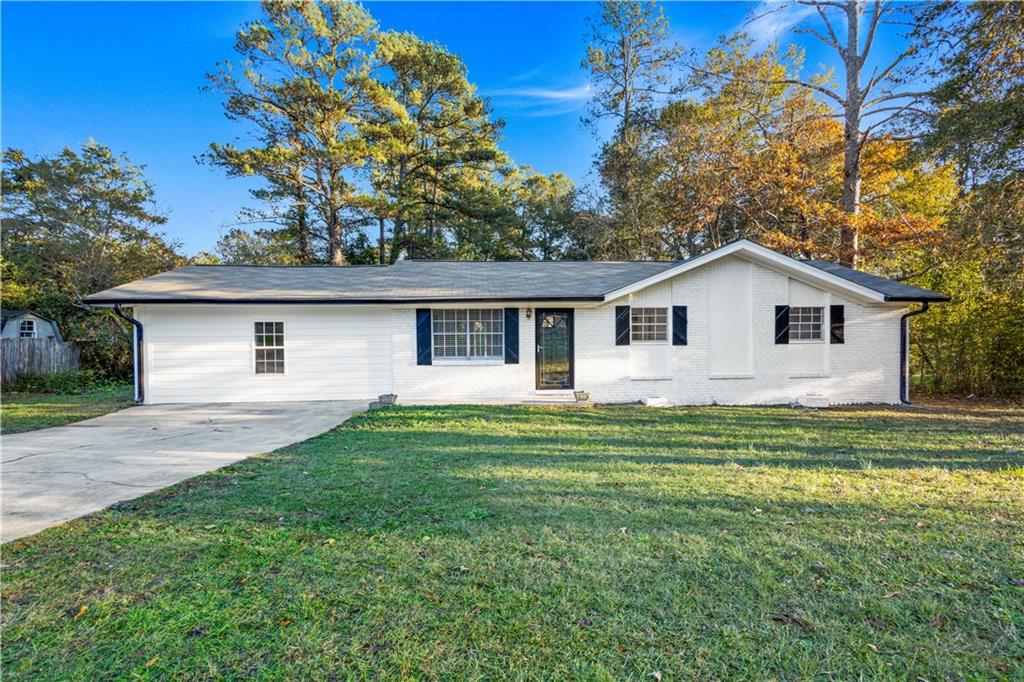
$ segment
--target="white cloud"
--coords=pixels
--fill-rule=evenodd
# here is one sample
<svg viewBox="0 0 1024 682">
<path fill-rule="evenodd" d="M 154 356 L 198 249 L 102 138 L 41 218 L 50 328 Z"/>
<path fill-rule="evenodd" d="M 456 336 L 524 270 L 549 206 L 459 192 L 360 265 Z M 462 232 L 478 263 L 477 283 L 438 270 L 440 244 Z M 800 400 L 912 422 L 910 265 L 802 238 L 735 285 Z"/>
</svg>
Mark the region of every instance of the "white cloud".
<svg viewBox="0 0 1024 682">
<path fill-rule="evenodd" d="M 761 2 L 753 9 L 747 19 L 737 29 L 745 32 L 753 38 L 757 47 L 764 47 L 774 42 L 780 42 L 791 29 L 815 13 L 815 7 L 793 3 Z"/>
<path fill-rule="evenodd" d="M 594 91 L 593 86 L 588 82 L 566 87 L 547 87 L 527 86 L 506 88 L 493 90 L 489 94 L 500 102 L 502 107 L 516 110 L 519 114 L 529 116 L 554 116 L 579 110 L 592 96 Z"/>
<path fill-rule="evenodd" d="M 540 65 L 514 76 L 509 79 L 509 82 L 520 82 L 534 79 L 542 73 L 545 69 L 545 65 Z"/>
</svg>

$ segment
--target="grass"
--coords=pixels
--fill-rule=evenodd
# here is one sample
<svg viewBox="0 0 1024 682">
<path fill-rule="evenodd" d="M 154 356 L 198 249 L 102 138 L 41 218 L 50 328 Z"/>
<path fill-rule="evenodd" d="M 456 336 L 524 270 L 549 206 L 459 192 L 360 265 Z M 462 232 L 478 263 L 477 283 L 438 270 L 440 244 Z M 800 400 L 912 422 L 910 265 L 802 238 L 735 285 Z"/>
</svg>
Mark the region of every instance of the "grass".
<svg viewBox="0 0 1024 682">
<path fill-rule="evenodd" d="M 1018 408 L 855 409 L 814 412 L 775 408 L 646 409 L 642 408 L 451 407 L 390 409 L 361 416 L 321 437 L 246 461 L 3 547 L 3 666 L 7 679 L 345 679 L 365 677 L 451 679 L 681 679 L 1021 679 L 1024 670 L 1024 411 Z"/>
<path fill-rule="evenodd" d="M 132 386 L 115 386 L 72 395 L 4 392 L 0 406 L 0 433 L 16 433 L 63 425 L 102 415 L 132 405 Z"/>
</svg>

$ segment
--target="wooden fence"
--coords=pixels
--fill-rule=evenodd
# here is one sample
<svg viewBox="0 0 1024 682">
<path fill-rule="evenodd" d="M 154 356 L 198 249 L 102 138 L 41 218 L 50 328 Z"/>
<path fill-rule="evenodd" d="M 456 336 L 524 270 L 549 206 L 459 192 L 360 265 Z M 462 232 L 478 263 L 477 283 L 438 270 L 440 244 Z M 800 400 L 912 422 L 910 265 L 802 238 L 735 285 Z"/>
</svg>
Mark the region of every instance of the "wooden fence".
<svg viewBox="0 0 1024 682">
<path fill-rule="evenodd" d="M 57 341 L 53 339 L 5 338 L 0 340 L 0 372 L 2 372 L 2 385 L 7 386 L 18 376 L 47 374 L 79 369 L 79 349 L 74 343 Z"/>
</svg>

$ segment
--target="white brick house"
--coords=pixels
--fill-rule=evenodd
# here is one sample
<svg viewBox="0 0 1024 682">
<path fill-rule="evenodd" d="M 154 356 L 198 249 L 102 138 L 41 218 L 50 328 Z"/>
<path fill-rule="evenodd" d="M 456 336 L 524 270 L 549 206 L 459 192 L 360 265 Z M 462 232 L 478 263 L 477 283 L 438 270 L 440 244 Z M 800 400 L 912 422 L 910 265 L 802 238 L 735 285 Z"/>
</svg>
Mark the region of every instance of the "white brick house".
<svg viewBox="0 0 1024 682">
<path fill-rule="evenodd" d="M 828 263 L 796 260 L 744 240 L 683 262 L 452 262 L 402 261 L 390 266 L 330 267 L 190 266 L 104 291 L 85 299 L 95 306 L 113 306 L 136 326 L 137 395 L 147 403 L 359 399 L 395 392 L 403 403 L 519 401 L 584 391 L 596 402 L 628 402 L 656 396 L 678 404 L 774 404 L 791 402 L 806 394 L 820 394 L 832 403 L 896 403 L 906 399 L 905 368 L 908 304 L 949 300 L 941 295 Z M 124 314 L 120 306 L 132 306 L 134 319 Z"/>
</svg>

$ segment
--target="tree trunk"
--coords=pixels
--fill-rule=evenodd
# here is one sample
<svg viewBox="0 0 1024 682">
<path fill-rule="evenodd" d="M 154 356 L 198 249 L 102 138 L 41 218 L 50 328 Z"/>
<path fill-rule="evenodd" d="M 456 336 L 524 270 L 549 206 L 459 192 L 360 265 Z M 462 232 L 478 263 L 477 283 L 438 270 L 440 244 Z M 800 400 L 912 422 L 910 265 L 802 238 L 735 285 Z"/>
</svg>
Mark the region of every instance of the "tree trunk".
<svg viewBox="0 0 1024 682">
<path fill-rule="evenodd" d="M 859 31 L 860 9 L 859 0 L 846 0 L 847 24 L 847 41 L 844 59 L 846 71 L 846 95 L 844 105 L 844 158 L 842 196 L 842 207 L 848 218 L 841 227 L 839 256 L 840 264 L 849 267 L 857 267 L 859 240 L 857 220 L 860 212 L 861 182 L 861 153 L 864 140 L 860 132 L 862 105 L 862 95 L 860 84 L 861 56 L 859 52 Z"/>
<path fill-rule="evenodd" d="M 304 185 L 303 166 L 299 160 L 302 156 L 302 145 L 298 139 L 293 139 L 292 144 L 296 157 L 296 162 L 292 172 L 292 181 L 294 185 L 295 198 L 296 222 L 299 256 L 300 263 L 307 264 L 311 261 L 309 230 L 307 219 L 307 209 Z"/>
<path fill-rule="evenodd" d="M 331 263 L 333 265 L 345 265 L 345 260 L 342 248 L 342 229 L 336 209 L 332 208 L 330 212 L 329 233 L 329 244 Z"/>
<path fill-rule="evenodd" d="M 339 215 L 341 200 L 335 183 L 332 183 L 331 196 L 331 205 L 329 209 L 328 233 L 329 239 L 330 260 L 332 265 L 344 265 L 346 261 L 343 253 L 342 244 L 343 231 Z"/>
<path fill-rule="evenodd" d="M 399 209 L 394 221 L 395 229 L 395 233 L 394 238 L 397 243 L 400 229 L 406 231 L 405 240 L 407 254 L 407 258 L 411 260 L 415 257 L 415 248 L 413 230 L 411 223 L 406 230 L 403 202 L 405 193 L 405 185 L 407 177 L 407 159 L 403 156 L 399 162 L 399 172 L 397 192 L 397 202 Z"/>
<path fill-rule="evenodd" d="M 299 259 L 302 264 L 308 264 L 311 260 L 309 233 L 309 229 L 307 220 L 305 198 L 304 192 L 301 187 L 297 187 L 296 197 L 297 225 L 299 255 Z"/>
<path fill-rule="evenodd" d="M 383 216 L 378 217 L 379 225 L 379 263 L 382 265 L 386 264 L 385 243 L 385 220 Z"/>
</svg>

